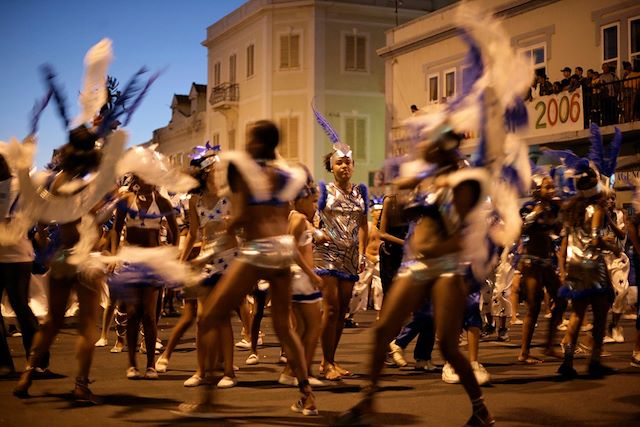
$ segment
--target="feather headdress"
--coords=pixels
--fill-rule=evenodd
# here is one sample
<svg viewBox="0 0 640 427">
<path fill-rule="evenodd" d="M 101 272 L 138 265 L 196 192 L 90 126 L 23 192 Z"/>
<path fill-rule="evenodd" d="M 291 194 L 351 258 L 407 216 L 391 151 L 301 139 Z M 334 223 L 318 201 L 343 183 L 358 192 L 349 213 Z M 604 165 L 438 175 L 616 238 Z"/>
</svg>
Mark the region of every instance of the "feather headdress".
<svg viewBox="0 0 640 427">
<path fill-rule="evenodd" d="M 315 108 L 315 99 L 311 104 L 311 106 L 316 120 L 325 132 L 332 143 L 334 151 L 334 153 L 331 158 L 331 161 L 333 165 L 334 159 L 345 157 L 352 158 L 352 150 L 348 145 L 341 141 L 338 134 L 333 128 L 328 120 Z"/>
<path fill-rule="evenodd" d="M 91 122 L 108 100 L 108 95 L 106 87 L 107 79 L 107 71 L 113 57 L 111 40 L 105 38 L 89 49 L 84 58 L 85 70 L 83 86 L 78 100 L 82 110 L 73 123 L 77 126 L 84 123 Z"/>
</svg>

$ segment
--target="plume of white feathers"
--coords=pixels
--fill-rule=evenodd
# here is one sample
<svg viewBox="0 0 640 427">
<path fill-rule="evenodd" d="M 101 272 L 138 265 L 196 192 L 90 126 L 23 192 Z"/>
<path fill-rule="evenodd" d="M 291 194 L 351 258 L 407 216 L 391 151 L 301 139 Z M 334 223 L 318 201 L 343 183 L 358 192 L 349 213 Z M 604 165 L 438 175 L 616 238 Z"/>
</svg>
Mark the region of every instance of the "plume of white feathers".
<svg viewBox="0 0 640 427">
<path fill-rule="evenodd" d="M 113 58 L 112 48 L 112 44 L 111 40 L 104 38 L 91 48 L 87 52 L 84 59 L 85 70 L 83 86 L 78 100 L 81 108 L 80 114 L 76 118 L 74 122 L 76 126 L 91 121 L 107 101 L 108 96 L 106 87 L 107 71 Z"/>
</svg>

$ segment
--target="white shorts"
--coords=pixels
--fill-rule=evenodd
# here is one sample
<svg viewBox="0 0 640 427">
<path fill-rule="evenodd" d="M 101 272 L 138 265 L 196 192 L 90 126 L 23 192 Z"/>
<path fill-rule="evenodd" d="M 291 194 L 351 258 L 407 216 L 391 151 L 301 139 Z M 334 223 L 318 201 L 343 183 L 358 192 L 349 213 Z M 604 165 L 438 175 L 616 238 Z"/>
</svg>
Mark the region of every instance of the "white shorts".
<svg viewBox="0 0 640 427">
<path fill-rule="evenodd" d="M 291 288 L 292 292 L 292 302 L 297 303 L 314 303 L 321 300 L 322 296 L 321 292 L 312 285 L 309 278 L 296 264 L 291 267 L 293 275 Z"/>
</svg>

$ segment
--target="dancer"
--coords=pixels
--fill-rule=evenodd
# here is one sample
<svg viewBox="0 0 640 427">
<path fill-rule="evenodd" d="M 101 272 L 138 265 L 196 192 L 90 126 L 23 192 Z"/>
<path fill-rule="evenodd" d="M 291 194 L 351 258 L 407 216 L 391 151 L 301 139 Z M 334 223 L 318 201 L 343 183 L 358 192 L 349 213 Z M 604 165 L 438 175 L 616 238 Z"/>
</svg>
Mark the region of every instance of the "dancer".
<svg viewBox="0 0 640 427">
<path fill-rule="evenodd" d="M 482 394 L 468 360 L 463 356 L 458 347 L 458 338 L 461 330 L 463 313 L 467 297 L 467 286 L 463 277 L 465 269 L 461 263 L 461 243 L 467 217 L 476 208 L 484 196 L 484 174 L 470 169 L 458 170 L 459 160 L 457 151 L 461 137 L 449 131 L 444 131 L 420 142 L 417 148 L 423 161 L 434 164 L 437 171 L 434 176 L 421 180 L 418 176 L 408 181 L 413 183 L 418 182 L 411 212 L 416 218 L 408 243 L 411 252 L 395 280 L 384 302 L 379 321 L 374 326 L 374 352 L 371 358 L 369 385 L 365 388 L 363 401 L 338 418 L 337 425 L 357 425 L 370 422 L 369 418 L 374 410 L 374 398 L 386 354 L 387 345 L 401 327 L 407 312 L 417 309 L 425 298 L 430 297 L 433 304 L 436 329 L 440 340 L 440 349 L 445 359 L 453 366 L 473 403 L 473 414 L 470 422 L 478 421 L 483 425 L 493 424 L 493 419 L 483 402 Z"/>
<path fill-rule="evenodd" d="M 218 196 L 214 170 L 218 161 L 217 153 L 212 150 L 207 150 L 199 156 L 193 159 L 191 163 L 197 170 L 196 175 L 200 185 L 193 193 L 189 201 L 189 230 L 181 256 L 181 261 L 187 261 L 199 236 L 201 236 L 202 248 L 199 255 L 191 261 L 192 265 L 202 270 L 203 279 L 200 285 L 185 289 L 185 309 L 168 342 L 165 350 L 156 363 L 156 371 L 166 372 L 172 352 L 180 338 L 196 317 L 197 319 L 196 342 L 197 370 L 195 374 L 185 381 L 184 385 L 188 387 L 198 386 L 204 383 L 206 376 L 204 356 L 208 353 L 203 348 L 202 328 L 201 323 L 203 302 L 213 287 L 218 282 L 237 254 L 237 241 L 225 231 L 231 214 L 231 205 L 228 198 Z M 230 322 L 219 325 L 219 332 L 225 339 L 220 342 L 222 359 L 224 363 L 224 376 L 216 385 L 220 388 L 233 387 L 237 382 L 233 366 L 233 335 Z M 214 350 L 209 349 L 209 354 Z"/>
<path fill-rule="evenodd" d="M 534 330 L 540 310 L 545 287 L 552 303 L 552 315 L 549 325 L 545 349 L 545 355 L 554 355 L 553 346 L 553 339 L 558 325 L 566 308 L 566 300 L 557 297 L 560 282 L 553 261 L 555 253 L 555 248 L 553 235 L 558 235 L 561 227 L 559 215 L 560 207 L 555 201 L 555 187 L 551 176 L 539 174 L 533 177 L 534 186 L 533 193 L 533 201 L 522 208 L 524 224 L 523 228 L 522 249 L 519 270 L 522 274 L 521 278 L 526 294 L 527 313 L 524 319 L 522 343 L 518 361 L 527 364 L 541 363 L 541 360 L 530 355 L 530 348 Z"/>
<path fill-rule="evenodd" d="M 289 232 L 298 244 L 300 255 L 296 265 L 292 266 L 293 275 L 292 284 L 292 311 L 296 332 L 302 341 L 309 378 L 311 386 L 321 386 L 326 385 L 313 375 L 312 363 L 320 334 L 322 294 L 319 290 L 323 280 L 313 272 L 313 235 L 316 230 L 311 222 L 317 209 L 318 192 L 310 174 L 307 170 L 308 177 L 306 186 L 299 195 L 294 204 L 294 208 L 289 215 Z M 277 381 L 282 384 L 297 385 L 297 381 L 290 366 L 287 366 Z"/>
<path fill-rule="evenodd" d="M 125 303 L 127 310 L 127 341 L 129 364 L 126 375 L 130 379 L 139 379 L 143 377 L 137 368 L 136 357 L 138 338 L 141 322 L 144 329 L 144 338 L 147 362 L 144 378 L 152 380 L 159 378 L 154 363 L 157 332 L 156 313 L 160 291 L 164 284 L 164 280 L 142 264 L 129 263 L 116 270 L 109 280 L 110 288 L 115 297 Z M 170 243 L 177 247 L 179 234 L 174 211 L 169 201 L 160 195 L 157 188 L 135 175 L 129 191 L 123 197 L 123 201 L 118 205 L 113 231 L 111 253 L 116 254 L 119 248 L 123 227 L 127 227 L 125 238 L 126 244 L 146 248 L 151 248 L 160 246 L 160 231 L 162 218 L 166 218 L 168 227 L 170 232 L 168 236 Z"/>
<path fill-rule="evenodd" d="M 316 119 L 329 136 L 334 146 L 334 151 L 325 156 L 324 163 L 325 169 L 334 175 L 335 182 L 327 184 L 321 182 L 318 209 L 320 221 L 320 230 L 324 236 L 328 237 L 328 241 L 316 245 L 314 253 L 314 262 L 317 274 L 323 277 L 323 313 L 321 342 L 323 354 L 321 370 L 327 380 L 337 380 L 352 373 L 335 363 L 335 354 L 343 331 L 345 318 L 353 292 L 354 285 L 359 279 L 358 275 L 364 268 L 366 260 L 365 254 L 368 237 L 368 200 L 367 189 L 364 184 L 356 185 L 351 183 L 354 165 L 351 148 L 341 142 L 337 134 L 331 127 L 329 123 L 312 105 Z"/>
<path fill-rule="evenodd" d="M 291 272 L 290 267 L 297 249 L 293 237 L 287 234 L 288 229 L 289 201 L 293 200 L 305 184 L 306 175 L 302 169 L 290 167 L 276 159 L 276 149 L 280 139 L 278 128 L 271 122 L 262 120 L 255 123 L 248 133 L 247 152 L 223 153 L 221 157 L 220 178 L 216 177 L 216 182 L 223 194 L 228 192 L 234 210 L 227 232 L 233 234 L 243 228 L 245 241 L 239 249 L 239 255 L 205 301 L 201 325 L 204 329 L 202 333 L 206 340 L 214 338 L 215 326 L 227 321 L 232 307 L 238 306 L 260 279 L 269 281 L 271 289 L 274 327 L 298 381 L 298 386 L 302 395 L 301 399 L 292 405 L 291 409 L 304 415 L 318 414 L 313 393 L 309 384 L 303 349 L 299 339 L 290 326 Z M 200 404 L 184 404 L 179 407 L 180 412 L 186 415 L 203 416 L 212 411 L 211 390 L 207 388 Z"/>
</svg>

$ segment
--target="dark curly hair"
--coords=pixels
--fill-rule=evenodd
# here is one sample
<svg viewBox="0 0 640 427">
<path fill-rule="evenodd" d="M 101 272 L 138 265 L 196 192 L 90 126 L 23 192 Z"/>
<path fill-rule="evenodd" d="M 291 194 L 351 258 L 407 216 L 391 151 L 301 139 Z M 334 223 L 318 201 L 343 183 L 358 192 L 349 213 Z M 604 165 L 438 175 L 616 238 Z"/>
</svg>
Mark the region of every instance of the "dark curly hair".
<svg viewBox="0 0 640 427">
<path fill-rule="evenodd" d="M 332 172 L 331 159 L 334 153 L 335 152 L 331 152 L 327 154 L 326 154 L 323 159 L 323 164 L 326 170 L 331 173 Z M 356 165 L 355 164 L 355 162 L 352 158 L 352 164 Z"/>
</svg>

